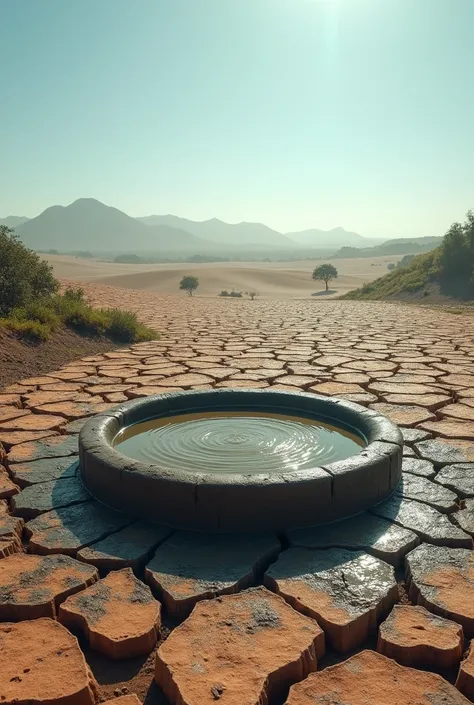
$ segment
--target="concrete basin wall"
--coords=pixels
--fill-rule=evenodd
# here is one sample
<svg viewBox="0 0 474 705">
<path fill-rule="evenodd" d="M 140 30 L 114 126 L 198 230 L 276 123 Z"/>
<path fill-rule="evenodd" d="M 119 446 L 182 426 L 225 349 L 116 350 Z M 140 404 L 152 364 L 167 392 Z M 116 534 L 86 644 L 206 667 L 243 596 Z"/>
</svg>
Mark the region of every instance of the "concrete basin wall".
<svg viewBox="0 0 474 705">
<path fill-rule="evenodd" d="M 398 427 L 384 417 L 371 410 L 348 401 L 301 392 L 292 393 L 264 390 L 216 390 L 181 392 L 159 395 L 131 401 L 94 417 L 85 423 L 79 437 L 80 467 L 82 479 L 89 492 L 100 502 L 131 515 L 180 529 L 221 532 L 280 531 L 329 523 L 361 512 L 390 496 L 400 480 L 403 439 Z M 128 458 L 112 445 L 118 432 L 125 427 L 160 416 L 209 411 L 240 411 L 270 412 L 298 416 L 314 417 L 346 428 L 364 437 L 368 445 L 357 454 L 345 460 L 302 471 L 268 474 L 245 475 L 241 474 L 192 473 L 177 469 L 172 471 Z"/>
</svg>

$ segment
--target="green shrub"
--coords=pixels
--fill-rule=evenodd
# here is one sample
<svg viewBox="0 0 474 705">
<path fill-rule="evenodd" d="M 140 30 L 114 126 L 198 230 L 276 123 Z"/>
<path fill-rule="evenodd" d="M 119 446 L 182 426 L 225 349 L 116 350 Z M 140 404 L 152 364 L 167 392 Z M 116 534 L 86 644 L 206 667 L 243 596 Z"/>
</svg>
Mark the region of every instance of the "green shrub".
<svg viewBox="0 0 474 705">
<path fill-rule="evenodd" d="M 35 303 L 31 303 L 23 307 L 19 307 L 12 310 L 10 317 L 11 318 L 17 321 L 34 321 L 45 325 L 52 331 L 58 330 L 62 322 L 60 317 L 51 306 L 50 301 L 46 300 L 47 301 L 40 301 Z"/>
<path fill-rule="evenodd" d="M 242 298 L 243 295 L 242 292 L 237 292 L 233 290 L 230 293 L 226 290 L 222 290 L 218 296 L 225 297 Z M 256 294 L 250 294 L 253 298 Z"/>
<path fill-rule="evenodd" d="M 67 288 L 63 294 L 56 293 L 59 287 L 47 262 L 42 262 L 34 252 L 27 250 L 6 226 L 0 226 L 0 315 L 0 325 L 22 336 L 44 341 L 63 324 L 81 333 L 92 335 L 106 335 L 118 341 L 128 343 L 152 340 L 157 337 L 154 332 L 139 322 L 135 314 L 117 309 L 94 309 L 89 305 L 81 288 Z"/>
<path fill-rule="evenodd" d="M 37 341 L 44 341 L 48 340 L 52 332 L 50 327 L 36 320 L 20 320 L 12 318 L 0 319 L 0 327 L 4 328 L 17 334 L 21 337 Z"/>
<path fill-rule="evenodd" d="M 38 254 L 25 247 L 11 229 L 4 225 L 0 225 L 0 316 L 9 316 L 14 308 L 26 306 L 30 303 L 54 293 L 60 287 L 53 275 L 51 266 L 45 261 L 41 260 Z"/>
<path fill-rule="evenodd" d="M 35 337 L 44 341 L 63 324 L 82 334 L 91 335 L 105 335 L 117 341 L 127 343 L 149 341 L 157 338 L 155 332 L 138 321 L 136 314 L 118 309 L 94 309 L 85 301 L 83 289 L 67 289 L 62 295 L 58 294 L 29 305 L 13 309 L 9 318 L 2 320 L 2 326 L 19 334 L 26 337 Z"/>
<path fill-rule="evenodd" d="M 138 321 L 136 314 L 118 309 L 104 309 L 99 311 L 104 317 L 107 323 L 105 332 L 112 338 L 121 342 L 142 342 L 153 339 L 156 337 L 152 331 Z"/>
<path fill-rule="evenodd" d="M 64 316 L 63 320 L 66 325 L 83 334 L 94 335 L 102 335 L 106 334 L 108 323 L 108 319 L 101 310 L 92 309 L 91 307 L 78 305 L 72 305 Z"/>
</svg>

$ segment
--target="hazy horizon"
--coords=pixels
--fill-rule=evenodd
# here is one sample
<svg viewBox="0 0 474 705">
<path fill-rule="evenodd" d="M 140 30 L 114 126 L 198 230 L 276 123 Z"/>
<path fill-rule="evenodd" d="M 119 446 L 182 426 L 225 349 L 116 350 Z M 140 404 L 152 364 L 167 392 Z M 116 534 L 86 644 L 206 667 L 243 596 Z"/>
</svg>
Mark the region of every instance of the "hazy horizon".
<svg viewBox="0 0 474 705">
<path fill-rule="evenodd" d="M 4 89 L 3 136 L 2 154 L 8 167 L 0 175 L 0 214 L 33 217 L 52 205 L 67 205 L 79 198 L 91 196 L 134 217 L 169 213 L 195 221 L 217 218 L 229 223 L 258 222 L 282 232 L 341 227 L 370 238 L 442 236 L 454 220 L 461 220 L 474 201 L 474 135 L 472 128 L 474 97 L 469 89 L 474 53 L 471 31 L 474 21 L 473 0 L 446 0 L 242 0 L 233 4 L 216 0 L 142 0 L 137 5 L 124 0 L 81 0 L 70 4 L 57 0 L 18 0 L 0 5 L 0 22 L 4 31 L 0 52 L 0 75 Z"/>
<path fill-rule="evenodd" d="M 156 215 L 165 216 L 174 216 L 188 220 L 195 220 L 182 214 L 160 213 L 149 213 L 138 215 L 133 215 L 126 213 L 132 217 L 138 219 Z M 206 222 L 212 220 L 220 220 L 229 224 L 235 225 L 242 224 L 251 224 L 255 223 L 264 225 L 268 225 L 268 224 L 256 221 L 243 220 L 231 223 L 215 216 L 201 220 L 197 220 L 194 222 Z M 40 212 L 28 217 L 25 213 L 12 213 L 4 214 L 0 213 L 0 220 L 6 219 L 10 217 L 24 217 L 29 219 L 33 219 L 42 213 L 43 211 Z M 85 197 L 80 197 L 69 203 L 62 204 L 58 203 L 52 204 L 46 208 L 55 206 L 66 207 L 79 200 L 99 200 L 90 195 Z M 327 232 L 341 228 L 347 231 L 350 231 L 342 225 L 337 225 L 332 228 L 320 229 Z M 115 208 L 124 212 L 119 206 L 109 203 L 105 203 L 106 206 Z M 319 229 L 317 223 L 308 229 Z M 373 238 L 367 235 L 367 239 L 381 239 L 374 236 Z M 286 232 L 298 232 L 294 229 Z"/>
</svg>

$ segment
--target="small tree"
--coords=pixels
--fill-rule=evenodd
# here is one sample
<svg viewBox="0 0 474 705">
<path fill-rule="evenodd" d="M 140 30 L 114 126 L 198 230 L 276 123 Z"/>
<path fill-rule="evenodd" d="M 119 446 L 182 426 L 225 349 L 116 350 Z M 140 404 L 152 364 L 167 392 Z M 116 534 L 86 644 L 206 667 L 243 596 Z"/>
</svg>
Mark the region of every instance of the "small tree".
<svg viewBox="0 0 474 705">
<path fill-rule="evenodd" d="M 187 291 L 188 295 L 192 296 L 193 292 L 198 288 L 199 284 L 199 279 L 194 276 L 188 275 L 183 277 L 180 283 L 180 290 Z"/>
<path fill-rule="evenodd" d="M 336 268 L 330 264 L 322 264 L 314 269 L 312 276 L 313 280 L 321 280 L 325 282 L 326 288 L 326 292 L 328 289 L 328 281 L 338 278 L 338 273 Z"/>
<path fill-rule="evenodd" d="M 248 294 L 252 301 L 254 300 L 257 295 L 257 292 L 253 291 L 249 291 Z"/>
<path fill-rule="evenodd" d="M 4 225 L 0 225 L 0 317 L 8 316 L 13 308 L 25 306 L 57 291 L 59 284 L 53 275 L 52 267 L 34 252 L 25 247 L 11 229 Z"/>
<path fill-rule="evenodd" d="M 390 270 L 394 270 L 396 266 L 394 263 L 390 263 L 387 265 L 387 269 Z"/>
</svg>

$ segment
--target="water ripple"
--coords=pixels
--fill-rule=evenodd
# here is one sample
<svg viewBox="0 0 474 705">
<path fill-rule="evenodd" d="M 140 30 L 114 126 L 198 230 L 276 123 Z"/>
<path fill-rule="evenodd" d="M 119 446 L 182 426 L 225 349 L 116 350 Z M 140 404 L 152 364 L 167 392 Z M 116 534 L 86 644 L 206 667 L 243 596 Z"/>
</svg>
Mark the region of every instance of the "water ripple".
<svg viewBox="0 0 474 705">
<path fill-rule="evenodd" d="M 122 454 L 140 461 L 155 464 L 165 469 L 184 470 L 189 472 L 239 474 L 274 473 L 288 472 L 314 467 L 346 458 L 361 451 L 362 440 L 336 427 L 296 417 L 290 419 L 286 417 L 236 414 L 214 414 L 186 415 L 137 424 L 116 439 L 116 445 Z"/>
</svg>

